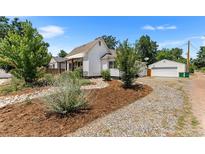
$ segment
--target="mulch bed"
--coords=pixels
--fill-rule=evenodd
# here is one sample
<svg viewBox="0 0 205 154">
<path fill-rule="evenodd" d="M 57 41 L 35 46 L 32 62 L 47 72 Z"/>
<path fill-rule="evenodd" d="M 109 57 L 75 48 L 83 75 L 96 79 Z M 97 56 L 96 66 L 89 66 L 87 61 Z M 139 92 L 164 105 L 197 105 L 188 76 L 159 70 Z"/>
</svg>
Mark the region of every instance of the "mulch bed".
<svg viewBox="0 0 205 154">
<path fill-rule="evenodd" d="M 90 110 L 85 110 L 81 112 L 66 116 L 62 117 L 58 115 L 54 114 L 49 114 L 49 112 L 43 101 L 39 99 L 33 99 L 31 103 L 18 103 L 6 106 L 0 109 L 0 136 L 64 136 L 72 132 L 96 119 L 104 116 L 109 113 L 133 102 L 149 94 L 152 90 L 152 88 L 146 85 L 136 85 L 131 89 L 124 89 L 119 81 L 114 80 L 109 82 L 109 86 L 102 89 L 92 90 L 88 98 L 90 100 L 88 105 Z"/>
</svg>

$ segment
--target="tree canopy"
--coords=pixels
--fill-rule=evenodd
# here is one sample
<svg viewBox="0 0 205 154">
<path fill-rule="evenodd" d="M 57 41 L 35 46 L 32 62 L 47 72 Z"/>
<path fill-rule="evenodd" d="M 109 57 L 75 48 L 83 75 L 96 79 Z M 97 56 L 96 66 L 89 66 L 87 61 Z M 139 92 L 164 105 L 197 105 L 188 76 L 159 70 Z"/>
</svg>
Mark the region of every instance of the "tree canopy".
<svg viewBox="0 0 205 154">
<path fill-rule="evenodd" d="M 9 31 L 15 31 L 19 33 L 20 35 L 22 30 L 21 25 L 21 20 L 20 22 L 18 18 L 14 18 L 14 19 L 10 21 L 8 17 L 7 19 L 5 16 L 0 16 L 0 39 L 1 39 L 5 38 Z M 7 65 L 0 62 L 0 67 L 7 71 L 11 70 L 13 68 L 9 65 Z"/>
<path fill-rule="evenodd" d="M 59 50 L 61 51 L 58 53 L 58 56 L 63 58 L 66 57 L 67 53 L 63 50 Z"/>
<path fill-rule="evenodd" d="M 197 58 L 194 60 L 193 61 L 194 65 L 198 68 L 200 68 L 205 67 L 205 46 L 201 46 L 200 49 L 197 54 Z"/>
<path fill-rule="evenodd" d="M 8 32 L 4 38 L 0 38 L 0 63 L 7 65 L 12 67 L 11 73 L 18 78 L 23 78 L 27 83 L 29 82 L 33 82 L 37 79 L 40 72 L 40 68 L 48 64 L 50 60 L 51 56 L 48 52 L 47 48 L 48 48 L 49 44 L 43 41 L 43 37 L 39 34 L 37 30 L 33 28 L 31 23 L 27 21 L 23 22 L 20 22 L 19 26 L 22 30 L 17 30 L 12 29 L 8 31 Z"/>
<path fill-rule="evenodd" d="M 116 37 L 111 36 L 113 35 L 106 36 L 108 35 L 103 35 L 102 37 L 104 40 L 109 49 L 115 49 L 119 43 L 119 42 L 116 38 Z"/>
<path fill-rule="evenodd" d="M 9 19 L 3 16 L 0 16 L 0 38 L 4 38 L 10 29 L 9 20 Z"/>
<path fill-rule="evenodd" d="M 182 57 L 183 50 L 179 48 L 174 48 L 170 49 L 164 48 L 162 49 L 157 52 L 156 59 L 158 61 L 164 59 L 165 59 L 171 60 L 179 62 L 186 63 L 186 59 Z"/>
<path fill-rule="evenodd" d="M 146 61 L 145 58 L 150 58 L 147 60 L 147 64 L 150 64 L 156 61 L 157 49 L 158 47 L 157 42 L 156 42 L 152 40 L 151 39 L 148 35 L 144 35 L 140 37 L 139 41 L 136 41 L 136 44 L 135 44 L 137 52 L 138 52 L 140 57 L 141 61 Z"/>
</svg>

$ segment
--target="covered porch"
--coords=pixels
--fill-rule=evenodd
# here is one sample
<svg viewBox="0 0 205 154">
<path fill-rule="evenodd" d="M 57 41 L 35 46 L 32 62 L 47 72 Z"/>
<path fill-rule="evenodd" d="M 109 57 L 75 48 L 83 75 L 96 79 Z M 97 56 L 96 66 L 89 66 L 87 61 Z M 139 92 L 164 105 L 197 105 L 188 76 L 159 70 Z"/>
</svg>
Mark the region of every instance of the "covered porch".
<svg viewBox="0 0 205 154">
<path fill-rule="evenodd" d="M 74 70 L 79 68 L 82 69 L 83 67 L 83 58 L 75 58 L 67 60 L 67 70 L 70 71 L 74 71 Z"/>
</svg>

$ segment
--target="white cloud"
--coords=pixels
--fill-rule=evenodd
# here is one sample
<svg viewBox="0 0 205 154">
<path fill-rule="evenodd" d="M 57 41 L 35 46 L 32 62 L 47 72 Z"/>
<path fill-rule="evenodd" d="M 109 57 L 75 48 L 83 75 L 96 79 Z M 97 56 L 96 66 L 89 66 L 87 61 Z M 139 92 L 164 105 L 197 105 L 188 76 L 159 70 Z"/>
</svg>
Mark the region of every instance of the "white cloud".
<svg viewBox="0 0 205 154">
<path fill-rule="evenodd" d="M 145 25 L 147 26 L 142 27 L 142 29 L 147 30 L 155 30 L 155 27 L 149 25 Z"/>
<path fill-rule="evenodd" d="M 167 41 L 159 43 L 159 48 L 164 48 L 170 46 L 177 46 L 182 44 L 186 42 L 183 40 L 173 40 L 171 41 Z"/>
<path fill-rule="evenodd" d="M 204 35 L 202 36 L 193 36 L 188 38 L 188 40 L 190 40 L 197 39 L 202 41 L 202 45 L 205 46 L 205 36 Z"/>
<path fill-rule="evenodd" d="M 64 33 L 64 29 L 61 27 L 53 25 L 47 25 L 49 26 L 41 27 L 39 28 L 39 32 L 42 36 L 43 35 L 44 38 L 51 38 L 65 34 Z"/>
<path fill-rule="evenodd" d="M 68 46 L 63 44 L 51 44 L 48 48 L 48 52 L 50 52 L 53 56 L 57 56 L 60 50 L 62 49 L 68 53 L 74 48 L 72 46 Z"/>
<path fill-rule="evenodd" d="M 172 40 L 161 42 L 159 43 L 159 47 L 162 48 L 172 46 L 176 46 L 174 47 L 178 46 L 183 45 L 181 44 L 187 43 L 188 40 L 194 41 L 195 40 L 201 41 L 202 45 L 205 45 L 205 36 L 190 36 L 192 37 L 188 37 L 180 40 Z"/>
<path fill-rule="evenodd" d="M 162 25 L 156 26 L 146 25 L 142 27 L 142 29 L 147 30 L 153 30 L 151 31 L 158 30 L 173 30 L 178 28 L 174 25 L 165 24 L 167 25 Z"/>
</svg>

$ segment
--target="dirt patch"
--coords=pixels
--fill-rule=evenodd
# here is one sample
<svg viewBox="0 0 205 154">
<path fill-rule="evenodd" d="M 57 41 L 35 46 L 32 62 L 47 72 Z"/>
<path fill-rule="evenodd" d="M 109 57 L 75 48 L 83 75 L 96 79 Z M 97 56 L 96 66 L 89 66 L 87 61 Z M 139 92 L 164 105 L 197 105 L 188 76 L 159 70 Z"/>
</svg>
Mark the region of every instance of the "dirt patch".
<svg viewBox="0 0 205 154">
<path fill-rule="evenodd" d="M 202 132 L 204 137 L 205 135 L 205 96 L 204 98 L 205 90 L 205 78 L 204 74 L 199 72 L 194 72 L 196 73 L 192 76 L 192 80 L 187 84 L 187 91 L 189 95 L 190 103 L 191 101 L 192 111 L 193 113 L 199 121 L 200 125 L 202 128 Z"/>
<path fill-rule="evenodd" d="M 0 136 L 63 136 L 68 134 L 89 123 L 94 120 L 122 107 L 135 101 L 149 94 L 152 90 L 152 88 L 146 85 L 136 85 L 131 89 L 124 89 L 119 81 L 110 81 L 108 87 L 101 89 L 92 90 L 88 99 L 92 102 L 88 104 L 90 109 L 65 117 L 60 117 L 56 115 L 52 114 L 48 114 L 48 110 L 43 101 L 39 99 L 35 99 L 28 103 L 18 103 L 0 108 Z"/>
</svg>

